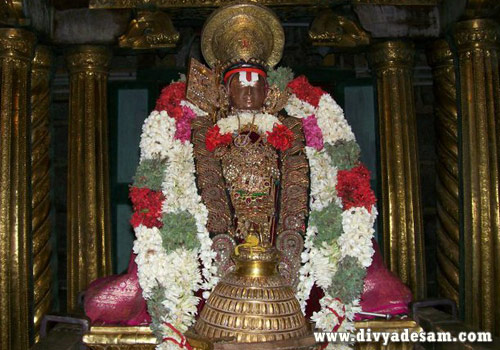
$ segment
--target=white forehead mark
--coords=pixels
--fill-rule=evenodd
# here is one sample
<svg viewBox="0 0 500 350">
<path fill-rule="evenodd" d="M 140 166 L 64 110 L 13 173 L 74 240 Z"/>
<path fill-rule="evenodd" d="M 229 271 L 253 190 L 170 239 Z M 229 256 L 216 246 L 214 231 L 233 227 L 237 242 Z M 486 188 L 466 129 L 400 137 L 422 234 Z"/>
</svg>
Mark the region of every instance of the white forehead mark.
<svg viewBox="0 0 500 350">
<path fill-rule="evenodd" d="M 254 87 L 257 82 L 259 78 L 259 75 L 255 72 L 248 72 L 243 71 L 239 72 L 239 80 L 243 87 L 244 86 L 249 86 Z M 250 79 L 250 80 L 248 79 L 249 77 Z"/>
</svg>

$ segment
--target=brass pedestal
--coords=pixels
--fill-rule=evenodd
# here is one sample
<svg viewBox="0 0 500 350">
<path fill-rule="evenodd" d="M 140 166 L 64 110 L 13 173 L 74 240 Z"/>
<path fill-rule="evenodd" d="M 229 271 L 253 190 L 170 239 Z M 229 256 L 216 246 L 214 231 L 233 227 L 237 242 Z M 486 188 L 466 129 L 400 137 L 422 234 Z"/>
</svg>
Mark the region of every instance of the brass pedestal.
<svg viewBox="0 0 500 350">
<path fill-rule="evenodd" d="M 255 343 L 274 342 L 288 340 L 292 342 L 313 335 L 301 311 L 300 305 L 291 286 L 278 272 L 279 252 L 273 248 L 266 248 L 256 251 L 251 248 L 241 248 L 238 255 L 233 256 L 236 266 L 235 270 L 222 278 L 211 294 L 201 312 L 193 328 L 193 332 L 204 338 L 216 343 L 223 339 L 230 339 L 236 343 Z"/>
</svg>

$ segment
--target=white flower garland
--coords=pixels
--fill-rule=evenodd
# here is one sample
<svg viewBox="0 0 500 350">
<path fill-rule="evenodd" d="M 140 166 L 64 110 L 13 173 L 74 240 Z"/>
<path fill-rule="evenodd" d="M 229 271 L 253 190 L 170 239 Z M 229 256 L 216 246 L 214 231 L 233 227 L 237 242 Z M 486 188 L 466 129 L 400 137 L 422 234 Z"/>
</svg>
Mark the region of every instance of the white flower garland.
<svg viewBox="0 0 500 350">
<path fill-rule="evenodd" d="M 372 206 L 370 213 L 365 207 L 352 208 L 342 213 L 342 225 L 344 229 L 344 233 L 337 240 L 341 250 L 342 258 L 349 256 L 357 258 L 361 265 L 368 268 L 371 264 L 374 251 L 371 241 L 375 232 L 374 225 L 377 214 L 375 206 Z"/>
<path fill-rule="evenodd" d="M 315 107 L 309 103 L 305 101 L 300 99 L 294 94 L 292 94 L 289 99 L 285 108 L 288 115 L 299 118 L 305 118 L 315 113 Z"/>
<path fill-rule="evenodd" d="M 169 118 L 166 112 L 153 111 L 145 121 L 142 128 L 143 131 L 141 137 L 140 146 L 141 154 L 140 161 L 147 159 L 167 159 L 169 151 L 173 146 L 175 130 L 175 119 Z"/>
<path fill-rule="evenodd" d="M 316 108 L 308 102 L 301 100 L 294 94 L 292 94 L 285 108 L 285 109 L 289 115 L 302 119 L 314 114 L 315 115 L 319 126 L 323 134 L 323 139 L 325 143 L 333 144 L 339 141 L 351 141 L 355 140 L 355 137 L 350 126 L 347 122 L 344 116 L 343 110 L 329 94 L 325 93 L 320 98 L 318 105 Z"/>
<path fill-rule="evenodd" d="M 141 225 L 135 229 L 137 239 L 134 244 L 134 251 L 137 255 L 138 275 L 144 298 L 149 300 L 155 287 L 162 287 L 165 292 L 163 306 L 169 311 L 161 318 L 163 336 L 182 341 L 179 336 L 169 325 L 183 333 L 193 324 L 199 298 L 194 296 L 195 292 L 201 288 L 205 290 L 204 297 L 208 297 L 209 292 L 218 281 L 214 261 L 216 254 L 211 248 L 212 244 L 206 225 L 208 218 L 208 211 L 198 195 L 195 179 L 195 170 L 192 144 L 188 142 L 184 143 L 174 138 L 176 128 L 174 119 L 169 117 L 166 111 L 153 111 L 144 123 L 140 144 L 141 150 L 141 160 L 159 158 L 167 161 L 162 189 L 165 199 L 162 205 L 163 213 L 179 213 L 185 210 L 195 218 L 200 249 L 188 250 L 182 247 L 167 253 L 162 245 L 162 239 L 158 228 L 147 228 Z M 156 349 L 175 349 L 179 346 L 174 342 L 163 342 Z M 202 260 L 203 268 L 200 275 L 199 260 Z M 191 107 L 187 102 L 186 106 Z"/>
<path fill-rule="evenodd" d="M 374 206 L 370 212 L 363 207 L 349 209 L 342 213 L 342 221 L 343 233 L 336 241 L 328 244 L 324 241 L 320 247 L 314 246 L 314 239 L 318 232 L 317 227 L 311 225 L 307 228 L 302 259 L 302 266 L 299 272 L 299 283 L 297 289 L 297 297 L 304 312 L 312 288 L 314 284 L 323 289 L 325 296 L 320 300 L 321 310 L 314 313 L 311 318 L 319 329 L 329 332 L 338 327 L 337 331 L 354 331 L 354 315 L 361 310 L 358 299 L 345 305 L 339 300 L 325 293 L 334 277 L 340 262 L 347 256 L 356 257 L 363 267 L 367 267 L 371 264 L 373 252 L 371 240 L 374 232 L 373 225 L 377 214 Z M 291 96 L 285 109 L 289 115 L 299 118 L 306 118 L 314 114 L 317 120 L 318 125 L 322 132 L 324 143 L 333 145 L 340 141 L 354 141 L 355 137 L 340 107 L 328 93 L 321 95 L 317 108 L 307 102 L 300 100 L 295 94 Z M 337 174 L 337 169 L 332 163 L 331 156 L 323 149 L 319 151 L 311 147 L 306 147 L 306 154 L 309 160 L 311 185 L 310 212 L 322 210 L 332 203 L 342 208 L 342 201 L 336 194 Z M 351 348 L 344 343 L 343 348 Z M 333 349 L 333 345 L 329 344 L 328 348 Z"/>
<path fill-rule="evenodd" d="M 319 211 L 326 207 L 334 200 L 339 199 L 336 193 L 337 173 L 337 169 L 331 166 L 331 157 L 324 150 L 318 151 L 314 148 L 306 146 L 306 154 L 309 161 L 310 171 L 311 192 L 310 209 L 314 211 Z"/>
<path fill-rule="evenodd" d="M 263 135 L 266 135 L 266 132 L 271 132 L 273 129 L 275 124 L 281 125 L 281 123 L 277 117 L 266 113 L 259 113 L 255 114 L 247 112 L 241 112 L 235 115 L 231 115 L 224 119 L 220 119 L 217 123 L 220 129 L 220 134 L 232 133 L 238 132 L 239 128 L 252 123 L 258 127 L 258 132 Z"/>
<path fill-rule="evenodd" d="M 350 126 L 347 122 L 344 116 L 343 110 L 329 94 L 323 94 L 320 99 L 318 107 L 315 113 L 320 129 L 322 130 L 324 142 L 327 143 L 334 144 L 339 141 L 354 141 L 355 137 Z"/>
</svg>

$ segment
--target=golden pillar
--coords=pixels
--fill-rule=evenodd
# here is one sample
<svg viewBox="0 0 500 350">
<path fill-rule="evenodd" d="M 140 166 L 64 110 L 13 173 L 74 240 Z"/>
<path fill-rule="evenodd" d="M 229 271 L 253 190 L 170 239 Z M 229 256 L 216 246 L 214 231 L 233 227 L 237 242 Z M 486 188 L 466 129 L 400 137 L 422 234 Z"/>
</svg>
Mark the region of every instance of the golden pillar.
<svg viewBox="0 0 500 350">
<path fill-rule="evenodd" d="M 500 334 L 500 212 L 499 201 L 500 131 L 500 83 L 498 55 L 500 33 L 498 25 L 495 21 L 487 19 L 473 19 L 457 23 L 454 34 L 458 53 L 460 79 L 461 129 L 461 169 L 463 206 L 464 282 L 464 307 L 466 321 L 474 326 Z"/>
<path fill-rule="evenodd" d="M 86 289 L 93 280 L 111 273 L 109 187 L 107 123 L 107 80 L 110 57 L 110 52 L 103 46 L 79 46 L 68 51 L 66 58 L 70 76 L 69 117 L 69 130 L 68 139 L 69 145 L 68 168 L 68 222 L 67 226 L 68 242 L 68 282 L 68 311 L 72 312 L 76 311 L 78 293 Z"/>
<path fill-rule="evenodd" d="M 30 310 L 31 289 L 31 228 L 30 165 L 30 120 L 28 112 L 29 102 L 29 78 L 35 37 L 33 33 L 20 29 L 10 29 L 2 28 L 0 32 L 0 140 L 0 348 L 7 350 L 11 349 L 20 350 L 28 349 L 30 340 L 29 330 L 32 324 L 32 314 Z"/>
<path fill-rule="evenodd" d="M 50 70 L 52 58 L 50 50 L 45 46 L 38 46 L 35 51 L 35 55 L 32 63 L 31 80 L 31 118 L 32 128 L 31 135 L 32 153 L 31 158 L 32 176 L 31 180 L 32 186 L 32 214 L 33 249 L 34 316 L 35 336 L 38 341 L 42 317 L 50 310 L 52 294 L 51 286 L 52 280 L 52 273 L 50 262 L 52 250 L 50 245 L 51 225 L 49 217 L 51 205 L 50 196 L 50 161 L 49 157 L 50 141 L 49 125 L 50 105 Z"/>
<path fill-rule="evenodd" d="M 416 116 L 412 73 L 415 52 L 413 44 L 401 41 L 388 41 L 373 45 L 369 58 L 376 77 L 377 85 L 381 173 L 382 195 L 381 200 L 384 256 L 386 264 L 394 272 L 410 287 L 416 299 L 424 298 L 426 292 L 424 255 L 423 246 L 423 229 L 418 158 Z"/>
<path fill-rule="evenodd" d="M 438 271 L 437 271 L 439 295 L 453 300 L 459 305 L 459 245 L 460 237 L 459 228 L 460 218 L 459 207 L 458 130 L 457 94 L 454 59 L 453 54 L 447 41 L 440 39 L 430 45 L 427 54 L 429 63 L 432 67 L 434 82 L 435 110 L 437 139 L 436 143 L 437 157 L 437 180 L 436 184 L 437 196 L 437 231 L 438 247 L 437 251 Z"/>
</svg>

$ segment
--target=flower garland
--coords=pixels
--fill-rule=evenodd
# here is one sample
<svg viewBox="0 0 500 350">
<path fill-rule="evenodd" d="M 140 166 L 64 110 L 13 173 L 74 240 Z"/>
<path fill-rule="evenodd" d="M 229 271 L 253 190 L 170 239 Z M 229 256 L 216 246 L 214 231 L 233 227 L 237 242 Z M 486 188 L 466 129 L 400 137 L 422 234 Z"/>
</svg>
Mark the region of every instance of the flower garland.
<svg viewBox="0 0 500 350">
<path fill-rule="evenodd" d="M 242 127 L 254 124 L 257 128 L 257 132 L 265 136 L 265 140 L 275 148 L 282 151 L 286 150 L 291 146 L 294 139 L 293 132 L 280 122 L 276 116 L 264 113 L 253 114 L 248 112 L 241 112 L 235 115 L 232 115 L 220 120 L 211 128 L 207 132 L 205 141 L 207 150 L 211 152 L 220 146 L 226 146 L 231 143 L 234 135 L 236 136 Z"/>
<path fill-rule="evenodd" d="M 171 84 L 163 90 L 157 104 L 157 110 L 153 111 L 144 123 L 140 144 L 141 158 L 137 174 L 140 174 L 131 190 L 130 195 L 134 205 L 134 213 L 131 220 L 136 236 L 134 244 L 139 280 L 152 320 L 151 328 L 162 342 L 156 349 L 176 349 L 189 346 L 182 335 L 194 322 L 199 298 L 194 293 L 201 289 L 205 290 L 204 298 L 217 282 L 216 269 L 213 263 L 216 253 L 211 250 L 212 241 L 206 228 L 208 212 L 197 192 L 195 178 L 195 171 L 192 145 L 189 141 L 191 130 L 190 123 L 197 115 L 188 103 L 183 103 L 185 87 L 183 82 Z M 160 188 L 156 191 L 140 186 L 145 183 Z M 162 181 L 157 181 L 158 173 L 163 174 Z M 200 260 L 203 267 L 200 272 Z"/>
<path fill-rule="evenodd" d="M 267 142 L 280 151 L 284 151 L 291 147 L 294 140 L 294 136 L 293 132 L 284 125 L 279 124 L 275 124 L 272 131 L 266 132 L 267 136 Z"/>
<path fill-rule="evenodd" d="M 139 281 L 153 321 L 151 327 L 161 341 L 157 350 L 190 348 L 183 334 L 194 321 L 199 298 L 194 294 L 201 289 L 205 299 L 217 282 L 214 263 L 215 253 L 211 248 L 212 242 L 206 227 L 208 212 L 197 192 L 192 144 L 190 142 L 191 122 L 196 118 L 207 114 L 185 100 L 185 83 L 179 82 L 170 85 L 162 91 L 156 108 L 145 121 L 140 144 L 141 160 L 130 195 L 135 208 L 131 221 L 137 237 L 133 247 L 137 257 Z M 369 186 L 369 172 L 358 162 L 359 148 L 341 109 L 328 93 L 310 85 L 304 76 L 287 83 L 292 94 L 285 109 L 290 116 L 301 118 L 306 142 L 306 154 L 309 160 L 311 183 L 309 224 L 306 231 L 297 295 L 303 311 L 314 284 L 323 289 L 325 295 L 320 301 L 321 309 L 310 317 L 323 331 L 353 331 L 353 316 L 360 311 L 359 300 L 367 267 L 371 262 L 373 251 L 371 244 L 374 221 L 376 217 L 375 198 Z M 273 115 L 241 113 L 221 120 L 207 132 L 206 144 L 208 151 L 229 144 L 240 127 L 255 121 L 259 132 L 278 150 L 288 149 L 293 141 L 293 133 Z"/>
<path fill-rule="evenodd" d="M 306 154 L 309 160 L 311 181 L 309 225 L 306 234 L 297 294 L 298 299 L 304 312 L 312 288 L 315 284 L 323 290 L 324 296 L 320 301 L 321 310 L 313 313 L 311 319 L 316 323 L 316 327 L 324 331 L 354 331 L 354 315 L 361 310 L 359 303 L 366 268 L 371 264 L 373 252 L 371 241 L 374 231 L 373 227 L 376 216 L 375 197 L 370 187 L 369 172 L 358 160 L 357 147 L 349 146 L 355 143 L 355 137 L 345 118 L 342 110 L 329 94 L 319 88 L 311 86 L 305 77 L 300 76 L 287 84 L 292 94 L 285 108 L 288 114 L 301 119 L 306 141 Z M 333 348 L 333 344 L 329 344 L 327 348 Z"/>
<path fill-rule="evenodd" d="M 277 117 L 266 113 L 259 113 L 255 114 L 247 112 L 241 112 L 237 114 L 229 116 L 225 118 L 219 120 L 216 125 L 219 126 L 221 134 L 233 133 L 238 132 L 240 128 L 244 126 L 249 124 L 253 124 L 258 127 L 258 131 L 260 134 L 264 134 L 273 130 L 274 125 L 281 125 L 281 123 Z"/>
</svg>

